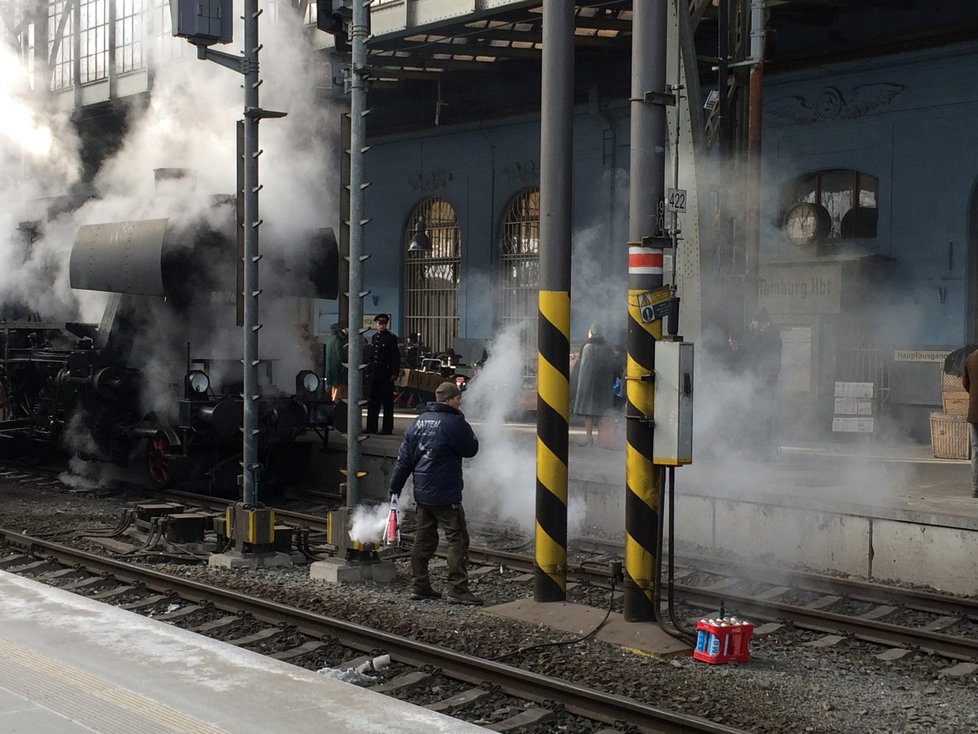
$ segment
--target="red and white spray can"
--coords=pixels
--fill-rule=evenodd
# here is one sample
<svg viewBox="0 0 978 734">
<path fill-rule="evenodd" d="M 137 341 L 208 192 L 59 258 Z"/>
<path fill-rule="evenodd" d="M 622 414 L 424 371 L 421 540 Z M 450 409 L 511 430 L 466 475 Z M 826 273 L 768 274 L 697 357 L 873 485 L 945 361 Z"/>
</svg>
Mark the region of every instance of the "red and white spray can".
<svg viewBox="0 0 978 734">
<path fill-rule="evenodd" d="M 385 545 L 399 545 L 400 541 L 400 535 L 398 521 L 398 504 L 396 495 L 391 495 L 390 509 L 384 535 L 384 541 Z"/>
</svg>

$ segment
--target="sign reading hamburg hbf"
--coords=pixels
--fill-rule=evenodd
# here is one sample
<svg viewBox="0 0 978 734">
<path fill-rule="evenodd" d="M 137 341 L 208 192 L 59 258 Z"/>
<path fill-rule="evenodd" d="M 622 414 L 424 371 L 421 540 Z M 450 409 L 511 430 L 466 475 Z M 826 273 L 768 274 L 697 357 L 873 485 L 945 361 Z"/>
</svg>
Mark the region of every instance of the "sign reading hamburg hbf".
<svg viewBox="0 0 978 734">
<path fill-rule="evenodd" d="M 760 272 L 761 281 L 758 292 L 758 305 L 766 307 L 772 313 L 790 314 L 839 313 L 841 309 L 841 268 L 835 264 L 793 264 L 761 267 Z"/>
</svg>

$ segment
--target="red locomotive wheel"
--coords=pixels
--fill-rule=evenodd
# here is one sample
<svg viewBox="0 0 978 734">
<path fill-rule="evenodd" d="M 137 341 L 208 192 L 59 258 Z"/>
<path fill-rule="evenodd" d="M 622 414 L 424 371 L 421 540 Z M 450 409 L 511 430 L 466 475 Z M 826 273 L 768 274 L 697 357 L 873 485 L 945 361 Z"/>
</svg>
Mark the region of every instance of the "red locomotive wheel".
<svg viewBox="0 0 978 734">
<path fill-rule="evenodd" d="M 170 486 L 172 482 L 172 472 L 168 454 L 171 447 L 171 443 L 164 433 L 159 433 L 149 440 L 147 451 L 147 465 L 150 483 L 153 487 L 162 489 Z"/>
</svg>

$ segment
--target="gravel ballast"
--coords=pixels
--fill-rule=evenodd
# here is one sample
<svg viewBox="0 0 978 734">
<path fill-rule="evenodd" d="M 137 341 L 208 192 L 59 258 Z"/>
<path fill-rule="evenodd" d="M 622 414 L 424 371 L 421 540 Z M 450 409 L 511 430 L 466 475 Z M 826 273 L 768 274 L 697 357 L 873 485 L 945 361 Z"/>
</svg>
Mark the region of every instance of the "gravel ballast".
<svg viewBox="0 0 978 734">
<path fill-rule="evenodd" d="M 466 607 L 442 600 L 410 601 L 407 557 L 394 558 L 398 578 L 391 584 L 361 583 L 337 586 L 309 578 L 307 567 L 229 571 L 200 565 L 161 563 L 155 567 L 312 611 L 492 659 L 505 658 L 506 663 L 750 731 L 776 734 L 793 732 L 875 734 L 894 732 L 978 732 L 977 675 L 951 676 L 942 673 L 955 662 L 915 652 L 891 663 L 876 658 L 885 649 L 847 639 L 826 649 L 807 646 L 818 634 L 786 627 L 753 639 L 749 663 L 711 666 L 684 654 L 671 657 L 654 657 L 589 638 L 564 645 L 580 636 L 495 616 L 484 608 Z M 77 491 L 25 481 L 0 480 L 4 500 L 0 523 L 6 529 L 54 536 L 54 540 L 84 544 L 71 530 L 115 526 L 129 497 L 111 493 Z M 470 588 L 490 606 L 532 596 L 532 585 L 521 572 L 501 568 L 473 575 Z M 568 592 L 568 600 L 608 608 L 608 590 L 580 583 Z M 433 563 L 432 574 L 435 587 L 446 590 L 444 567 Z M 526 732 L 570 731 L 550 723 Z"/>
</svg>

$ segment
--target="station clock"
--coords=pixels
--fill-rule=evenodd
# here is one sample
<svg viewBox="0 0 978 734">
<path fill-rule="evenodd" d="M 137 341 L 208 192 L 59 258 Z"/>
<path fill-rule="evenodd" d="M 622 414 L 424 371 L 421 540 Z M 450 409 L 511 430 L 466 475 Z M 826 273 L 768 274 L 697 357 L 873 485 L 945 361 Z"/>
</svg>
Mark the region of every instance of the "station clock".
<svg viewBox="0 0 978 734">
<path fill-rule="evenodd" d="M 805 202 L 801 202 L 790 207 L 783 218 L 782 231 L 787 239 L 795 245 L 804 247 L 812 245 L 825 239 L 831 230 L 832 223 L 830 214 L 826 208 L 820 204 Z"/>
</svg>

